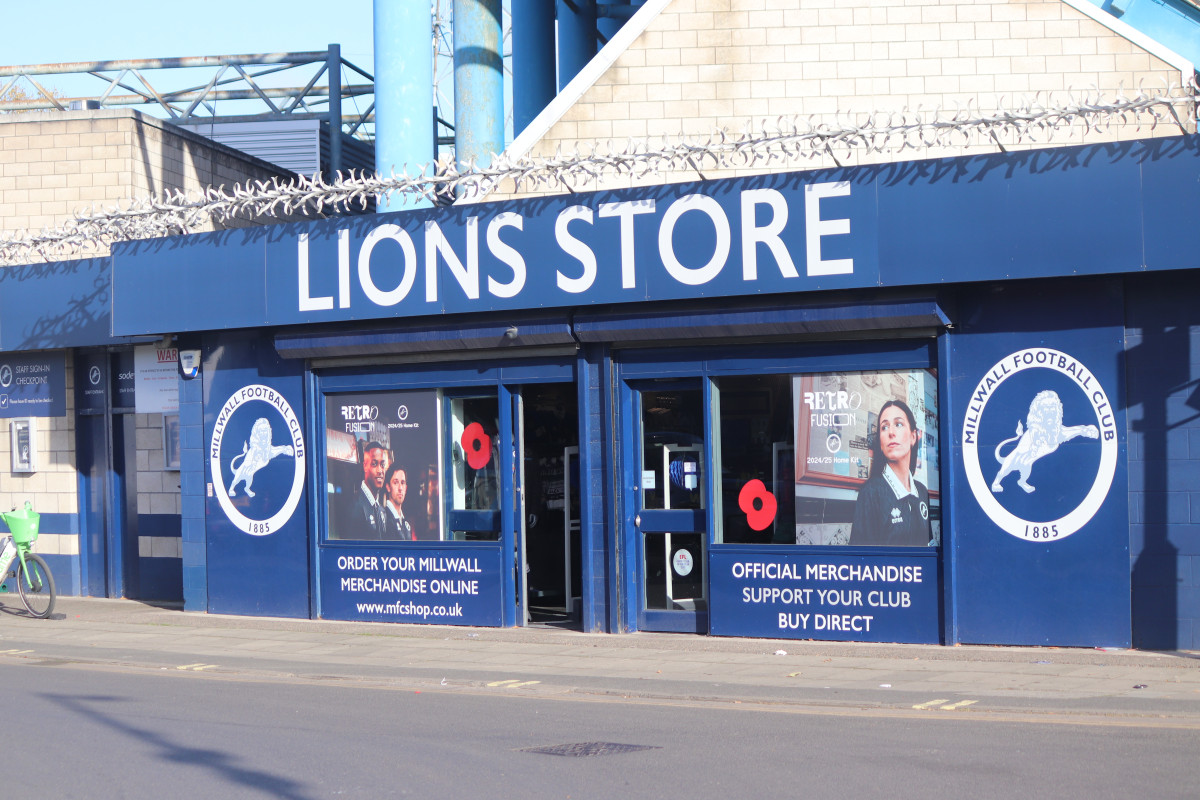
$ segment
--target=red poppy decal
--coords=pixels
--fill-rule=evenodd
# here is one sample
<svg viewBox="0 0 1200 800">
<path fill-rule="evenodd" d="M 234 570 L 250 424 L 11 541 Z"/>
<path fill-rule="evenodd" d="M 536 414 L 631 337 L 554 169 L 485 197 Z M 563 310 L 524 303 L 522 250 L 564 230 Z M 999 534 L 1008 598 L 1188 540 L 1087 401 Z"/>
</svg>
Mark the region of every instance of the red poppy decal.
<svg viewBox="0 0 1200 800">
<path fill-rule="evenodd" d="M 491 455 L 491 438 L 485 433 L 481 423 L 473 422 L 464 429 L 460 440 L 465 453 L 468 466 L 475 470 L 483 469 L 489 463 Z"/>
<path fill-rule="evenodd" d="M 739 507 L 746 515 L 749 526 L 756 531 L 762 531 L 771 525 L 774 520 L 777 510 L 777 502 L 775 496 L 767 490 L 762 481 L 757 478 L 749 481 L 744 485 L 739 494 Z"/>
</svg>

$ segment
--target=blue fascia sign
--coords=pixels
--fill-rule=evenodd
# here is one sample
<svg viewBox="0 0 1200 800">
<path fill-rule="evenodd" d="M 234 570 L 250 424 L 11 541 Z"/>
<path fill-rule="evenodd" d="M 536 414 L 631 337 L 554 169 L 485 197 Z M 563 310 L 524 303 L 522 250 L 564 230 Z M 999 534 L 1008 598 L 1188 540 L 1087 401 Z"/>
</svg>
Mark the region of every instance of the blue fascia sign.
<svg viewBox="0 0 1200 800">
<path fill-rule="evenodd" d="M 1192 208 L 1199 199 L 1200 140 L 1193 136 L 1099 146 L 758 176 L 341 218 L 124 244 L 113 247 L 113 332 L 124 335 L 623 303 L 1090 274 L 1200 266 L 1194 256 L 1200 235 L 1174 223 L 1179 205 Z M 1132 208 L 1093 202 L 1098 195 L 1137 198 Z"/>
<path fill-rule="evenodd" d="M 877 283 L 873 187 L 794 174 L 755 181 L 723 181 L 697 186 L 681 186 L 345 218 L 301 225 L 285 225 L 249 234 L 234 232 L 141 243 L 114 257 L 114 291 L 119 329 L 176 331 L 438 315 L 464 312 L 565 307 L 589 304 L 843 288 Z M 156 308 L 146 297 L 162 296 L 168 307 Z"/>
</svg>

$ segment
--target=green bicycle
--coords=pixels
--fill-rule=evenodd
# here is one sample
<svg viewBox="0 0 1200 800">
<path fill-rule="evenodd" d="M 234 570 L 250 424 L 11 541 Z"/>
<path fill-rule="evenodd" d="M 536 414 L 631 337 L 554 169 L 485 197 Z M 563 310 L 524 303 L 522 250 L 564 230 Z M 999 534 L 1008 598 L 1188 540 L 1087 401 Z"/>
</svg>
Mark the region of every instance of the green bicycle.
<svg viewBox="0 0 1200 800">
<path fill-rule="evenodd" d="M 39 618 L 49 617 L 53 610 L 56 597 L 56 590 L 53 576 L 41 556 L 30 551 L 31 545 L 37 539 L 40 515 L 33 511 L 30 502 L 26 501 L 24 509 L 0 514 L 9 528 L 11 535 L 3 539 L 3 548 L 0 552 L 0 574 L 5 582 L 15 576 L 19 594 L 25 607 L 32 616 Z"/>
</svg>

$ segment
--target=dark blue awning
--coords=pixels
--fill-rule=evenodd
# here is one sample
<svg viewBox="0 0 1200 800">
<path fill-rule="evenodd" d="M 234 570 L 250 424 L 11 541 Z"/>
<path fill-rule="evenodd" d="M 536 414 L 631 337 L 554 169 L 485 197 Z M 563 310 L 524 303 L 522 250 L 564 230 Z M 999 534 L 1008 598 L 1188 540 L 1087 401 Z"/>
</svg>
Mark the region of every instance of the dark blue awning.
<svg viewBox="0 0 1200 800">
<path fill-rule="evenodd" d="M 935 300 L 927 298 L 832 304 L 758 307 L 754 308 L 710 308 L 675 311 L 658 315 L 639 313 L 577 315 L 574 322 L 574 333 L 581 342 L 650 342 L 671 340 L 720 339 L 840 334 L 858 332 L 923 329 L 934 330 L 947 326 L 951 321 Z"/>
<path fill-rule="evenodd" d="M 386 327 L 376 323 L 366 327 L 312 330 L 276 334 L 275 342 L 277 352 L 285 358 L 326 358 L 330 357 L 465 352 L 481 350 L 512 349 L 576 344 L 568 320 L 563 316 L 531 318 L 526 315 L 497 314 L 487 321 L 476 320 L 456 322 L 404 321 Z"/>
<path fill-rule="evenodd" d="M 575 318 L 494 313 L 486 320 L 473 319 L 405 320 L 386 327 L 378 324 L 277 333 L 275 346 L 281 356 L 291 358 L 326 358 L 500 351 L 584 343 L 660 343 L 672 341 L 721 340 L 808 335 L 833 335 L 868 332 L 933 331 L 947 326 L 951 321 L 935 300 L 927 297 L 853 302 L 848 296 L 846 302 L 820 305 L 662 308 L 617 312 L 612 309 L 575 314 Z"/>
</svg>

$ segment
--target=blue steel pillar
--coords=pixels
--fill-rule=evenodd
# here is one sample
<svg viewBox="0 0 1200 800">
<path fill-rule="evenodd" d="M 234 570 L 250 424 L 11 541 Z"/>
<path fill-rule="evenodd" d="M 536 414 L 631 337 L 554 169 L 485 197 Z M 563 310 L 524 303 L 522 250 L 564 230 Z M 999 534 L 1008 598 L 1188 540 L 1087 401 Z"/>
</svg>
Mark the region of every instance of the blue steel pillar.
<svg viewBox="0 0 1200 800">
<path fill-rule="evenodd" d="M 336 179 L 337 175 L 342 169 L 342 137 L 341 56 L 339 44 L 329 44 L 327 54 L 327 74 L 329 90 L 329 146 L 330 158 L 327 178 Z"/>
<path fill-rule="evenodd" d="M 208 594 L 205 467 L 206 457 L 204 430 L 204 383 L 210 379 L 208 375 L 209 364 L 202 362 L 200 374 L 192 379 L 179 378 L 180 465 L 181 497 L 181 532 L 182 582 L 184 607 L 186 611 L 209 611 Z M 177 344 L 182 349 L 201 349 L 203 343 L 200 336 L 182 336 Z"/>
<path fill-rule="evenodd" d="M 374 20 L 375 132 L 375 168 L 385 176 L 392 172 L 416 174 L 435 160 L 433 113 L 433 64 L 432 21 L 429 4 L 407 0 L 374 0 L 373 12 Z M 378 212 L 407 208 L 432 206 L 431 202 L 422 198 L 392 198 L 390 202 L 380 202 L 376 207 Z"/>
<path fill-rule="evenodd" d="M 554 16 L 546 0 L 510 0 L 513 86 L 513 133 L 515 138 L 552 101 L 556 93 L 555 34 Z"/>
<path fill-rule="evenodd" d="M 596 54 L 596 0 L 556 0 L 558 27 L 558 83 L 560 92 Z"/>
<path fill-rule="evenodd" d="M 634 10 L 631 0 L 597 0 L 597 17 L 596 24 L 598 33 L 602 38 L 598 43 L 598 48 L 604 45 L 617 33 Z"/>
<path fill-rule="evenodd" d="M 501 152 L 504 147 L 504 108 L 503 97 L 501 0 L 454 0 L 454 57 L 455 155 L 460 167 L 473 160 L 480 166 L 489 166 L 492 154 Z"/>
</svg>

